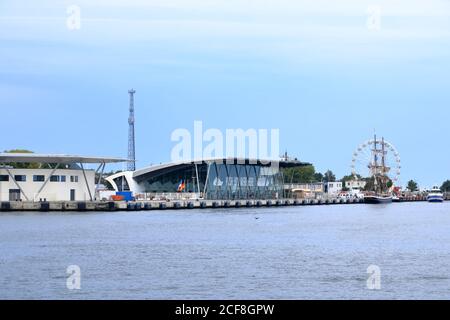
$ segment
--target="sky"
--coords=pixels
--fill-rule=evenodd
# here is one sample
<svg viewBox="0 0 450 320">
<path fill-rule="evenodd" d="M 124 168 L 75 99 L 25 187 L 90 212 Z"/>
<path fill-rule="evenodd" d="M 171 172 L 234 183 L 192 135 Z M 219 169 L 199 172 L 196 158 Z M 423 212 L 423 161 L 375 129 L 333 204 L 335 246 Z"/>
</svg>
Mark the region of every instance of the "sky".
<svg viewBox="0 0 450 320">
<path fill-rule="evenodd" d="M 0 150 L 24 148 L 40 153 L 56 153 L 122 157 L 127 157 L 128 111 L 128 89 L 135 88 L 137 167 L 170 161 L 172 147 L 171 133 L 180 127 L 193 131 L 194 121 L 202 121 L 204 128 L 233 129 L 280 129 L 280 150 L 314 165 L 318 171 L 334 170 L 338 178 L 349 173 L 354 150 L 376 132 L 392 143 L 400 154 L 402 166 L 401 184 L 413 178 L 424 188 L 450 179 L 450 150 L 447 146 L 447 135 L 450 116 L 450 0 L 375 0 L 371 1 L 359 0 L 158 0 L 138 1 L 99 0 L 43 1 L 1 0 L 0 8 Z M 69 23 L 73 4 L 80 10 L 80 29 Z"/>
</svg>

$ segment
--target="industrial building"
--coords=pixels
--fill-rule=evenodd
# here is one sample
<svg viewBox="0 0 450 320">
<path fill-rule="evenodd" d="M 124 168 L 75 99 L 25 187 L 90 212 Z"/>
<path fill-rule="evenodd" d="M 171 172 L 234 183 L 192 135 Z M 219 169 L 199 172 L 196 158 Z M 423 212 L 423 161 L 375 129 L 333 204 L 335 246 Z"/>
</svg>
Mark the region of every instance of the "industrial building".
<svg viewBox="0 0 450 320">
<path fill-rule="evenodd" d="M 284 189 L 282 168 L 304 166 L 309 164 L 294 160 L 269 161 L 233 158 L 212 159 L 197 161 L 187 161 L 157 165 L 135 171 L 122 172 L 106 178 L 116 191 L 131 191 L 136 197 L 143 196 L 147 199 L 162 194 L 166 197 L 175 198 L 201 198 L 211 200 L 217 199 L 224 200 L 249 199 L 276 199 L 284 197 Z"/>
<path fill-rule="evenodd" d="M 18 153 L 0 153 L 0 201 L 28 201 L 32 202 L 45 201 L 92 201 L 97 199 L 97 187 L 101 180 L 106 164 L 125 162 L 128 160 L 115 158 L 89 157 L 62 155 L 43 155 L 28 153 L 24 154 Z M 98 165 L 97 170 L 87 169 L 84 166 L 93 164 Z M 26 164 L 37 164 L 32 167 Z"/>
</svg>

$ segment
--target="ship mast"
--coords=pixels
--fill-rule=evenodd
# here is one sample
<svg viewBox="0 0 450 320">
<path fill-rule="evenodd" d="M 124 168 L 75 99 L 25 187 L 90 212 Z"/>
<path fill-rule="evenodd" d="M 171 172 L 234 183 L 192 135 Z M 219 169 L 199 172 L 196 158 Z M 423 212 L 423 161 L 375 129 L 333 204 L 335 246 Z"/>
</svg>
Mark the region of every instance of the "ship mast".
<svg viewBox="0 0 450 320">
<path fill-rule="evenodd" d="M 378 186 L 378 178 L 377 180 L 378 172 L 378 156 L 377 141 L 377 137 L 375 133 L 374 138 L 374 147 L 373 151 L 374 161 L 372 169 L 372 173 L 374 180 L 374 191 L 377 192 Z"/>
</svg>

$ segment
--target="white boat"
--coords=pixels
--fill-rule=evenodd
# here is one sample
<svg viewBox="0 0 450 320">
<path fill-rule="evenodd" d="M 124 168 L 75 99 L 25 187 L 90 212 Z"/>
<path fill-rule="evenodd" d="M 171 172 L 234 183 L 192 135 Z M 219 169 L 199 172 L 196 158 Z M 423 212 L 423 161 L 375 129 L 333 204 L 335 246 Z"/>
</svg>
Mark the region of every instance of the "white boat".
<svg viewBox="0 0 450 320">
<path fill-rule="evenodd" d="M 444 200 L 444 196 L 440 189 L 436 186 L 434 186 L 430 192 L 427 197 L 427 201 L 430 202 L 443 202 Z"/>
</svg>

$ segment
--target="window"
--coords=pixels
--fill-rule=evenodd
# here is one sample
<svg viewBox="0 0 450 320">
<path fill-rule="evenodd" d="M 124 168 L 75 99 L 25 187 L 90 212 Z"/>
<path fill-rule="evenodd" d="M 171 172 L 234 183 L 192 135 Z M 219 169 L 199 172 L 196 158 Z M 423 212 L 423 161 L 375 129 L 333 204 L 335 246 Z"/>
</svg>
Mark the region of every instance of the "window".
<svg viewBox="0 0 450 320">
<path fill-rule="evenodd" d="M 71 176 L 70 179 L 71 183 L 72 182 L 78 183 L 79 179 L 78 181 L 78 176 Z"/>
<path fill-rule="evenodd" d="M 14 181 L 21 182 L 26 182 L 26 175 L 15 175 L 14 179 L 16 180 Z"/>
<path fill-rule="evenodd" d="M 54 175 L 50 177 L 50 182 L 58 182 L 60 181 L 60 177 L 58 175 Z"/>
<path fill-rule="evenodd" d="M 66 182 L 66 176 L 60 176 L 60 182 Z"/>
<path fill-rule="evenodd" d="M 34 175 L 33 177 L 33 181 L 36 182 L 44 182 L 45 180 L 45 176 L 43 175 Z"/>
<path fill-rule="evenodd" d="M 7 175 L 0 175 L 0 182 L 8 182 L 9 180 L 9 176 Z"/>
</svg>

